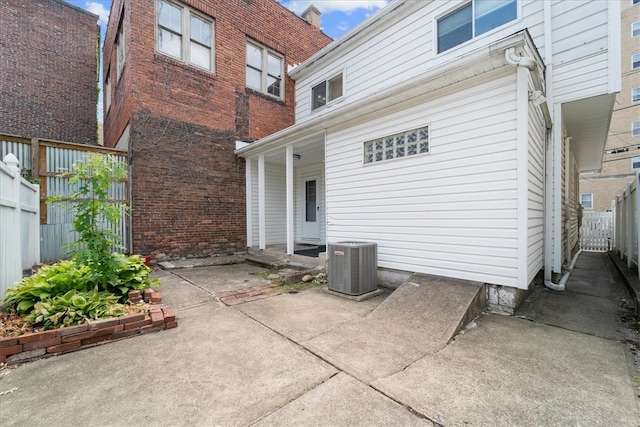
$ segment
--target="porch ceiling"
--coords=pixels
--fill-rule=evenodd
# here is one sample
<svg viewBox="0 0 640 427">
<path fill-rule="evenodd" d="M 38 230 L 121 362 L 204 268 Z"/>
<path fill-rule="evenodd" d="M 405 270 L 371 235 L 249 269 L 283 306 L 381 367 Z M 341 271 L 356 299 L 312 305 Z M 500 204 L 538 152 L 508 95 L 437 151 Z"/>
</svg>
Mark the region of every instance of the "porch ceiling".
<svg viewBox="0 0 640 427">
<path fill-rule="evenodd" d="M 294 159 L 294 167 L 303 167 L 309 165 L 316 164 L 324 162 L 324 132 L 304 136 L 293 139 L 290 143 L 293 147 Z M 285 146 L 283 145 L 278 149 L 265 153 L 265 162 L 284 165 L 286 164 L 285 151 Z M 296 155 L 300 155 L 300 159 L 295 159 Z"/>
<path fill-rule="evenodd" d="M 562 104 L 563 120 L 567 130 L 568 136 L 572 137 L 571 146 L 574 153 L 579 171 L 599 170 L 601 166 L 615 98 L 615 94 L 607 94 Z"/>
</svg>

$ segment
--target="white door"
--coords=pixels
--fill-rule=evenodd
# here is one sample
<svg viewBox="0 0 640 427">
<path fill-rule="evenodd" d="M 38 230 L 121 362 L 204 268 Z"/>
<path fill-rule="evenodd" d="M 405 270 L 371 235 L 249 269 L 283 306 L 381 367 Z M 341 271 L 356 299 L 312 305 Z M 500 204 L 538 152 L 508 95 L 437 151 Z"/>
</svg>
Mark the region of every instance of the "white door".
<svg viewBox="0 0 640 427">
<path fill-rule="evenodd" d="M 302 235 L 303 238 L 312 239 L 320 239 L 320 224 L 319 220 L 320 208 L 318 181 L 318 177 L 308 177 L 304 179 L 302 192 L 303 190 Z"/>
</svg>

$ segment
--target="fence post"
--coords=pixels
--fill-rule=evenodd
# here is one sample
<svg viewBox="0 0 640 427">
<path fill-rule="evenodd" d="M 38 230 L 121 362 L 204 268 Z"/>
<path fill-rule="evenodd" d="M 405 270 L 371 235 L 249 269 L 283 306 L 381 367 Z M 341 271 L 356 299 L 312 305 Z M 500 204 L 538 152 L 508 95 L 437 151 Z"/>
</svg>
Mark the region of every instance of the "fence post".
<svg viewBox="0 0 640 427">
<path fill-rule="evenodd" d="M 632 184 L 628 183 L 626 193 L 626 237 L 627 259 L 627 264 L 628 268 L 631 268 L 633 255 L 633 204 L 631 198 L 631 185 Z"/>
<path fill-rule="evenodd" d="M 21 249 L 20 222 L 21 211 L 20 196 L 21 175 L 19 166 L 20 162 L 11 152 L 5 156 L 3 160 L 12 174 L 12 182 L 7 192 L 7 199 L 13 203 L 13 214 L 7 216 L 9 226 L 3 223 L 3 230 L 5 233 L 3 245 L 5 250 L 10 249 L 2 256 L 3 262 L 2 268 L 3 272 L 0 287 L 2 285 L 0 298 L 4 298 L 4 293 L 6 289 L 22 279 Z"/>
</svg>

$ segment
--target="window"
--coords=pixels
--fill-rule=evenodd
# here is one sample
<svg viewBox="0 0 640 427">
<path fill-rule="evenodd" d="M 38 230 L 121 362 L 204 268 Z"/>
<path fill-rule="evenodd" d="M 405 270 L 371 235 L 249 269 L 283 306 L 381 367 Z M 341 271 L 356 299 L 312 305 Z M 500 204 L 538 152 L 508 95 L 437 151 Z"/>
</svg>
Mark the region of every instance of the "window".
<svg viewBox="0 0 640 427">
<path fill-rule="evenodd" d="M 200 15 L 191 9 L 165 0 L 159 0 L 157 18 L 157 48 L 159 52 L 191 65 L 210 71 L 214 71 L 214 57 L 212 53 L 214 36 L 214 23 Z"/>
<path fill-rule="evenodd" d="M 632 38 L 634 38 L 640 36 L 640 21 L 635 21 L 637 22 L 632 23 Z"/>
<path fill-rule="evenodd" d="M 106 106 L 106 113 L 109 109 L 111 104 L 111 84 L 109 75 L 107 75 L 107 77 L 105 81 L 104 90 L 104 95 Z"/>
<path fill-rule="evenodd" d="M 591 193 L 581 193 L 580 196 L 580 203 L 584 209 L 593 209 L 593 194 Z"/>
<path fill-rule="evenodd" d="M 312 87 L 312 105 L 311 107 L 312 111 L 326 105 L 326 104 L 343 96 L 343 75 L 341 74 Z"/>
<path fill-rule="evenodd" d="M 640 69 L 640 53 L 632 56 L 632 69 Z"/>
<path fill-rule="evenodd" d="M 461 8 L 438 20 L 438 53 L 448 50 L 471 39 L 516 19 L 517 17 L 517 0 L 474 0 Z"/>
<path fill-rule="evenodd" d="M 121 20 L 118 29 L 116 40 L 116 44 L 117 56 L 116 60 L 117 66 L 117 80 L 119 81 L 121 77 L 125 62 L 125 47 L 124 26 L 124 22 L 125 21 Z"/>
<path fill-rule="evenodd" d="M 365 142 L 364 145 L 364 164 L 371 163 L 425 153 L 429 153 L 429 137 L 428 126 Z"/>
<path fill-rule="evenodd" d="M 632 0 L 633 4 L 632 2 L 633 5 L 640 4 L 640 0 Z"/>
<path fill-rule="evenodd" d="M 635 103 L 640 102 L 640 87 L 637 87 L 632 89 L 632 93 L 631 100 L 632 98 L 632 103 Z"/>
<path fill-rule="evenodd" d="M 252 42 L 247 42 L 246 47 L 246 83 L 247 87 L 251 88 L 278 98 L 283 98 L 284 89 L 283 85 L 284 65 L 284 59 L 277 53 L 267 48 Z"/>
<path fill-rule="evenodd" d="M 635 137 L 640 137 L 640 121 L 636 121 L 632 122 L 632 136 Z"/>
<path fill-rule="evenodd" d="M 635 156 L 631 158 L 632 162 L 632 169 L 636 170 L 640 169 L 640 156 Z"/>
</svg>

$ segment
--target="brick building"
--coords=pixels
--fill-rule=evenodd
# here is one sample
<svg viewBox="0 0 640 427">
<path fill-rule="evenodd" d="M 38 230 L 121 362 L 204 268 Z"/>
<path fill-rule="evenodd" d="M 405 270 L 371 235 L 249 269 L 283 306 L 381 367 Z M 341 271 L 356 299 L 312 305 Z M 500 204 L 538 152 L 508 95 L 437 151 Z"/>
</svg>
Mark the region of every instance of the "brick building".
<svg viewBox="0 0 640 427">
<path fill-rule="evenodd" d="M 621 0 L 621 57 L 622 89 L 616 98 L 602 169 L 596 172 L 580 174 L 580 194 L 581 202 L 585 210 L 602 211 L 610 210 L 612 200 L 623 192 L 628 184 L 634 180 L 636 170 L 640 170 L 640 0 Z"/>
<path fill-rule="evenodd" d="M 97 62 L 99 29 L 96 15 L 59 0 L 1 0 L 0 5 L 0 133 L 25 137 L 93 144 L 97 143 Z"/>
<path fill-rule="evenodd" d="M 310 22 L 317 21 L 317 10 L 310 8 L 308 21 L 300 18 L 273 0 L 113 0 L 104 47 L 104 141 L 106 146 L 128 149 L 131 167 L 132 251 L 159 259 L 207 256 L 237 252 L 246 250 L 245 193 L 245 160 L 235 157 L 235 141 L 256 139 L 275 132 L 294 123 L 294 83 L 287 75 L 288 68 L 306 59 L 332 40 Z"/>
</svg>

